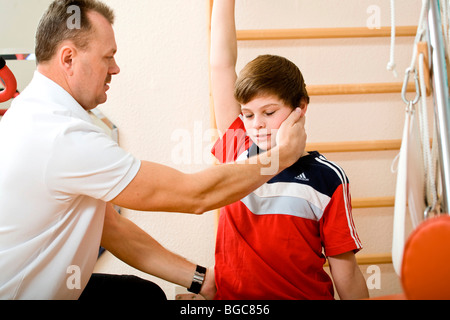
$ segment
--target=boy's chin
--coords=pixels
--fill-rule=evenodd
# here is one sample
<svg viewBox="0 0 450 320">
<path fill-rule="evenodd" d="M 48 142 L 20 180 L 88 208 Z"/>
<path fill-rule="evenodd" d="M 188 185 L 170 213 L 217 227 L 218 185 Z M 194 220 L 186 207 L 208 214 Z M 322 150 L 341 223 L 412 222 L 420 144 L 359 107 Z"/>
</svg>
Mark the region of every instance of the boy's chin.
<svg viewBox="0 0 450 320">
<path fill-rule="evenodd" d="M 274 146 L 276 145 L 270 142 L 266 143 L 266 142 L 263 143 L 257 143 L 257 145 L 260 150 L 264 150 L 265 151 L 269 150 Z"/>
</svg>

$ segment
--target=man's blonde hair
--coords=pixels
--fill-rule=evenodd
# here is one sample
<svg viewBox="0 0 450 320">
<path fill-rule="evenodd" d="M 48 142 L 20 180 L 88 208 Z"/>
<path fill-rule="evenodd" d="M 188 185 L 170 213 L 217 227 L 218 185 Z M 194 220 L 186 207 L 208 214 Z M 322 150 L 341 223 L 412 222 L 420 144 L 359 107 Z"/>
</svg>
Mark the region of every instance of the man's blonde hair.
<svg viewBox="0 0 450 320">
<path fill-rule="evenodd" d="M 37 64 L 48 61 L 55 55 L 57 48 L 64 40 L 71 40 L 78 48 L 83 49 L 87 48 L 92 30 L 92 25 L 88 18 L 87 13 L 91 11 L 95 11 L 107 19 L 111 25 L 114 23 L 114 12 L 105 4 L 97 0 L 55 0 L 50 5 L 40 20 L 35 37 L 36 42 L 35 51 Z M 76 6 L 80 14 L 80 28 L 69 28 L 67 22 L 72 14 L 69 7 Z"/>
</svg>

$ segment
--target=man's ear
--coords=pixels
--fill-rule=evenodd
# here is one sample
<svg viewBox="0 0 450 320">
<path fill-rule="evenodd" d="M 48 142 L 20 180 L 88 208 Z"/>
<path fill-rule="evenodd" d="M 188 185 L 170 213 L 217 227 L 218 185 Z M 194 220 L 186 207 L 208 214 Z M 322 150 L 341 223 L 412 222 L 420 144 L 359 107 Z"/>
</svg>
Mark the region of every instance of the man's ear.
<svg viewBox="0 0 450 320">
<path fill-rule="evenodd" d="M 73 76 L 73 71 L 74 59 L 76 55 L 76 50 L 73 46 L 69 45 L 63 45 L 60 49 L 59 51 L 60 63 L 67 75 L 71 76 L 72 74 Z"/>
</svg>

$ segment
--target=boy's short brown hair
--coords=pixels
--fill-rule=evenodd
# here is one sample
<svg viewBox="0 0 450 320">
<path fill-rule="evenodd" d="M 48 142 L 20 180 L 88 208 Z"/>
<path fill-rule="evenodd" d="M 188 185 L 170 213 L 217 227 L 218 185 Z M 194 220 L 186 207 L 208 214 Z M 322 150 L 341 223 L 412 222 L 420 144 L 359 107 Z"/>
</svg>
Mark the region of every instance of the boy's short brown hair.
<svg viewBox="0 0 450 320">
<path fill-rule="evenodd" d="M 302 100 L 309 104 L 309 98 L 303 77 L 298 67 L 286 58 L 274 55 L 261 55 L 249 63 L 242 69 L 236 82 L 234 94 L 237 101 L 242 104 L 246 104 L 256 97 L 268 94 L 276 96 L 286 104 L 294 108 L 299 107 Z"/>
<path fill-rule="evenodd" d="M 58 45 L 64 41 L 69 39 L 73 41 L 76 46 L 81 49 L 87 48 L 92 30 L 92 26 L 87 16 L 88 11 L 94 11 L 105 17 L 111 25 L 114 23 L 114 12 L 105 4 L 96 0 L 55 0 L 50 5 L 40 20 L 37 30 L 35 40 L 36 43 L 35 48 L 36 61 L 39 63 L 50 60 L 56 52 Z M 70 8 L 72 6 L 76 6 L 80 14 L 80 28 L 68 28 L 68 21 L 72 14 Z"/>
</svg>

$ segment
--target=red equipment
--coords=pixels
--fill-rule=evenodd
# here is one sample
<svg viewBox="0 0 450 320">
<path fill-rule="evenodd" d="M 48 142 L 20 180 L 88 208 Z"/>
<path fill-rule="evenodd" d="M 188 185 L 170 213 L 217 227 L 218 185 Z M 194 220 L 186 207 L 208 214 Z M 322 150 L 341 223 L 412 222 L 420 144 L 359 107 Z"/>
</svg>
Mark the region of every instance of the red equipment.
<svg viewBox="0 0 450 320">
<path fill-rule="evenodd" d="M 3 83 L 4 84 L 4 88 L 0 93 L 0 103 L 4 102 L 12 98 L 13 98 L 16 93 L 17 87 L 17 82 L 15 77 L 11 71 L 6 65 L 6 63 L 3 57 L 0 57 L 0 79 Z"/>
</svg>

